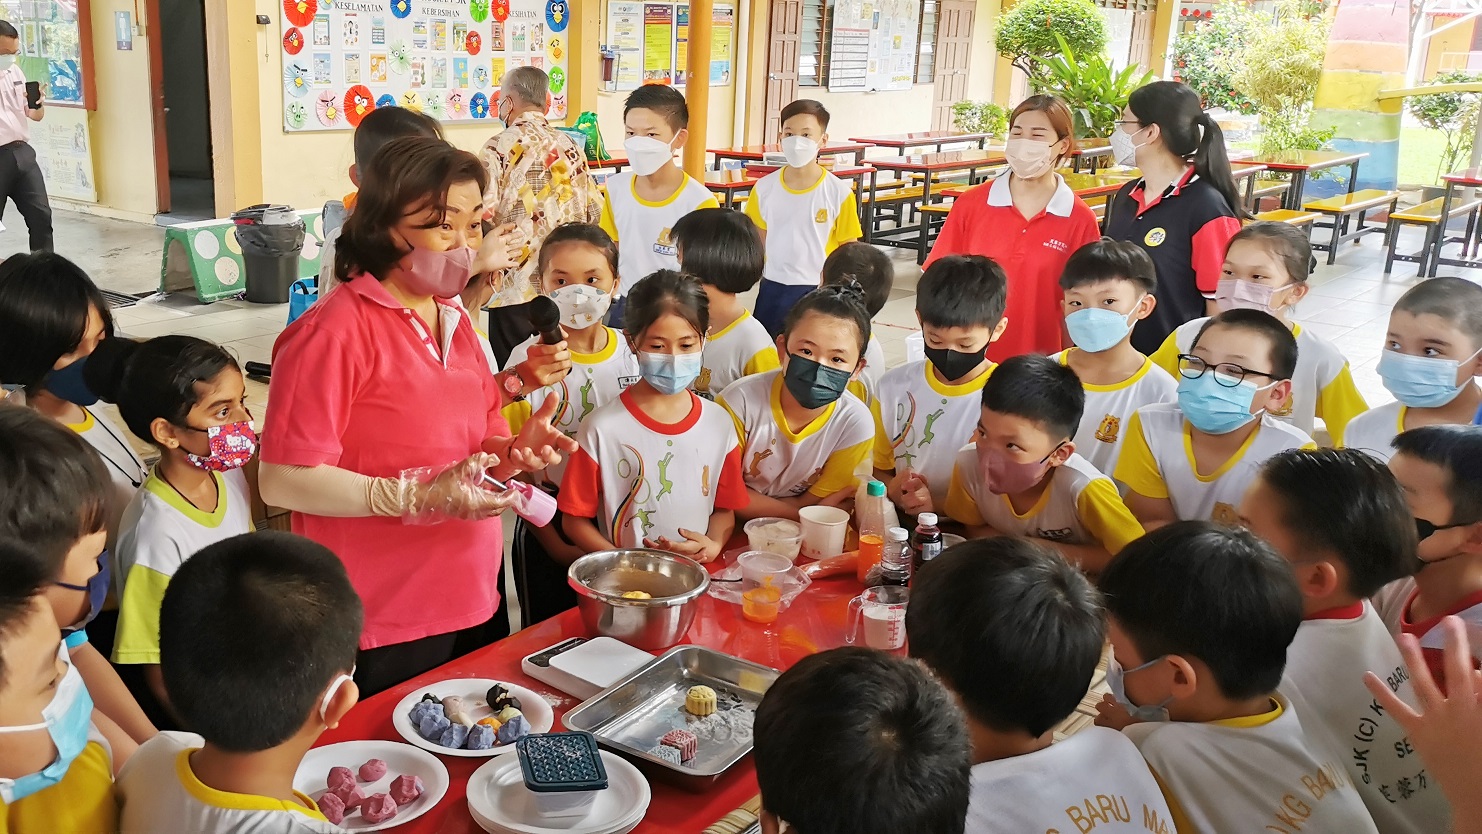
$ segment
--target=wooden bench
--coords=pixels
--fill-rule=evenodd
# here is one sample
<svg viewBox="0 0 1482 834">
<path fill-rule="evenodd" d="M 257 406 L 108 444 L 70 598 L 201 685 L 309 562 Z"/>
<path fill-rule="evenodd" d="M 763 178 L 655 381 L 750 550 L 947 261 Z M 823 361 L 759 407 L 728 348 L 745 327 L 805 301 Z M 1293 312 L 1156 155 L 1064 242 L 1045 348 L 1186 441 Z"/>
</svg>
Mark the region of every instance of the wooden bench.
<svg viewBox="0 0 1482 834">
<path fill-rule="evenodd" d="M 1311 226 L 1321 217 L 1318 213 L 1312 212 L 1280 209 L 1257 213 L 1251 219 L 1246 221 L 1247 225 L 1254 222 L 1279 222 L 1301 227 L 1306 227 L 1310 233 Z"/>
<path fill-rule="evenodd" d="M 1477 227 L 1482 200 L 1456 201 L 1450 206 L 1448 215 L 1443 223 L 1441 216 L 1444 198 L 1436 198 L 1407 209 L 1390 212 L 1386 231 L 1388 242 L 1384 273 L 1390 274 L 1394 260 L 1420 264 L 1416 275 L 1424 275 L 1427 264 L 1437 248 L 1453 241 L 1461 242 L 1464 256 L 1468 246 L 1472 243 Z M 1425 227 L 1426 232 L 1423 245 L 1419 251 L 1411 254 L 1397 253 L 1399 227 L 1404 225 L 1417 225 Z M 1453 219 L 1464 215 L 1468 218 L 1464 236 L 1460 238 L 1445 239 L 1445 226 Z"/>
<path fill-rule="evenodd" d="M 1368 212 L 1382 208 L 1393 214 L 1400 192 L 1377 189 L 1365 189 L 1322 199 L 1304 201 L 1303 209 L 1309 212 L 1315 212 L 1331 219 L 1331 224 L 1314 223 L 1315 227 L 1332 228 L 1331 240 L 1326 243 L 1313 243 L 1313 249 L 1327 251 L 1327 263 L 1331 266 L 1335 261 L 1339 243 L 1360 238 L 1364 235 L 1373 233 L 1386 234 L 1388 226 L 1365 226 L 1365 216 Z"/>
<path fill-rule="evenodd" d="M 1256 179 L 1252 185 L 1249 208 L 1254 212 L 1258 209 L 1263 199 L 1269 197 L 1279 197 L 1289 191 L 1291 184 L 1288 180 L 1266 179 Z"/>
</svg>

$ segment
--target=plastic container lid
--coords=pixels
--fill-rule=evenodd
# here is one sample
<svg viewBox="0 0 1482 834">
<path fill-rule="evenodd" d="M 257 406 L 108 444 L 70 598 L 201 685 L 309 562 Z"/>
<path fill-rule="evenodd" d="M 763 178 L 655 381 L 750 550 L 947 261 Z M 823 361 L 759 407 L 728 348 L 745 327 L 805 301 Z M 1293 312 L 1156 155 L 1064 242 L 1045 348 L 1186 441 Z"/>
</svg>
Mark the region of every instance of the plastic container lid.
<svg viewBox="0 0 1482 834">
<path fill-rule="evenodd" d="M 868 496 L 881 497 L 885 496 L 885 486 L 882 481 L 872 480 L 867 483 L 867 492 Z"/>
<path fill-rule="evenodd" d="M 919 526 L 933 527 L 938 525 L 938 517 L 935 513 L 923 512 L 918 517 Z"/>
<path fill-rule="evenodd" d="M 897 527 L 891 527 L 887 532 L 887 541 L 898 542 L 904 542 L 909 540 L 909 533 L 903 528 Z"/>
<path fill-rule="evenodd" d="M 517 742 L 516 749 L 525 785 L 531 792 L 550 793 L 600 790 L 608 788 L 608 777 L 594 735 L 583 731 L 528 735 Z"/>
</svg>

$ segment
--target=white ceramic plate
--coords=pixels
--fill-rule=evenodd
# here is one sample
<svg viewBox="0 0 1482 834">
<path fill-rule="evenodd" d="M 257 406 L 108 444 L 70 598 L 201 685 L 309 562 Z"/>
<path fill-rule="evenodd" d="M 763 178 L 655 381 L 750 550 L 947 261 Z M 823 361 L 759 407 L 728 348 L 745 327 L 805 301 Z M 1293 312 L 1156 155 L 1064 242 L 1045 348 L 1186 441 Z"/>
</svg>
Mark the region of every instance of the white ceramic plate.
<svg viewBox="0 0 1482 834">
<path fill-rule="evenodd" d="M 458 757 L 478 758 L 514 753 L 515 744 L 497 744 L 489 750 L 469 750 L 443 747 L 422 737 L 407 715 L 427 692 L 440 699 L 450 696 L 459 696 L 472 701 L 471 715 L 476 720 L 492 715 L 494 711 L 488 708 L 485 698 L 487 692 L 495 683 L 500 683 L 514 696 L 519 699 L 532 734 L 550 732 L 554 723 L 553 709 L 543 696 L 530 690 L 508 682 L 489 679 L 457 678 L 446 680 L 417 689 L 400 701 L 393 709 L 392 719 L 395 729 L 411 744 L 436 754 Z"/>
<path fill-rule="evenodd" d="M 345 766 L 358 775 L 359 767 L 370 759 L 383 759 L 387 764 L 387 773 L 375 783 L 358 783 L 365 795 L 388 792 L 393 780 L 398 776 L 408 774 L 420 777 L 424 785 L 424 793 L 410 804 L 400 807 L 397 814 L 383 823 L 373 824 L 365 820 L 358 810 L 351 811 L 339 826 L 347 831 L 370 832 L 394 828 L 419 817 L 433 808 L 444 796 L 449 786 L 449 774 L 444 764 L 434 756 L 403 743 L 381 740 L 363 740 L 338 743 L 310 750 L 301 762 L 294 779 L 294 789 L 313 798 L 316 802 L 326 791 L 326 777 L 333 766 Z"/>
<path fill-rule="evenodd" d="M 536 813 L 533 800 L 525 787 L 518 759 L 510 758 L 487 762 L 471 775 L 467 787 L 467 797 L 471 815 L 486 831 L 502 834 L 624 834 L 636 828 L 642 820 L 651 800 L 651 789 L 646 779 L 635 766 L 613 753 L 600 751 L 609 780 L 609 789 L 599 792 L 587 816 L 580 819 L 544 819 Z"/>
</svg>

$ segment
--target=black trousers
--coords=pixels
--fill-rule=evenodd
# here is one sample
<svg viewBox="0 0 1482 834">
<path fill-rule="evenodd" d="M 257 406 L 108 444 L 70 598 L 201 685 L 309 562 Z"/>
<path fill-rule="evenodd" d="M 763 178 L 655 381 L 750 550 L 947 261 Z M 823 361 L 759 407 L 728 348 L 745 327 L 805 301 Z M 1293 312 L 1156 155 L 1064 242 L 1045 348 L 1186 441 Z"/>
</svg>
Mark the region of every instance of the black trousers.
<svg viewBox="0 0 1482 834">
<path fill-rule="evenodd" d="M 577 605 L 577 596 L 568 583 L 568 568 L 552 559 L 545 551 L 529 523 L 520 518 L 517 523 L 511 549 L 517 595 L 520 603 L 522 627 L 527 627 L 556 616 Z M 558 512 L 549 525 L 559 532 L 562 515 Z"/>
<path fill-rule="evenodd" d="M 489 621 L 460 631 L 430 636 L 416 640 L 357 651 L 355 678 L 362 700 L 505 637 L 509 635 L 508 608 L 502 598 L 500 607 Z"/>
<path fill-rule="evenodd" d="M 5 200 L 13 202 L 25 221 L 29 235 L 29 245 L 32 251 L 53 251 L 53 233 L 52 214 L 42 173 L 33 147 L 26 142 L 14 142 L 0 147 L 0 219 L 3 219 Z"/>
</svg>

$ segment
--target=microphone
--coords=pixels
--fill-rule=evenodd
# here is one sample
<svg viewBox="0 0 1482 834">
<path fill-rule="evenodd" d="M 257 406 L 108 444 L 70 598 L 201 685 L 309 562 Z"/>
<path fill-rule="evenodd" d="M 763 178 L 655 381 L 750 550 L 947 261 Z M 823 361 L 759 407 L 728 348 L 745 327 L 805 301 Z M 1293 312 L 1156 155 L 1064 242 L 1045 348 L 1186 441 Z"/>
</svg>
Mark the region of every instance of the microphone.
<svg viewBox="0 0 1482 834">
<path fill-rule="evenodd" d="M 559 324 L 560 316 L 560 310 L 557 304 L 547 296 L 538 296 L 530 302 L 529 312 L 532 330 L 532 334 L 538 335 L 541 343 L 551 345 L 557 344 L 565 340 L 565 336 Z"/>
</svg>

